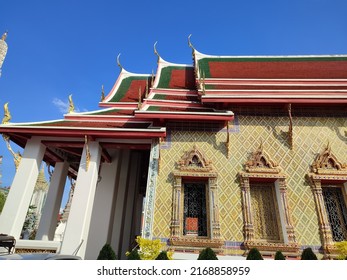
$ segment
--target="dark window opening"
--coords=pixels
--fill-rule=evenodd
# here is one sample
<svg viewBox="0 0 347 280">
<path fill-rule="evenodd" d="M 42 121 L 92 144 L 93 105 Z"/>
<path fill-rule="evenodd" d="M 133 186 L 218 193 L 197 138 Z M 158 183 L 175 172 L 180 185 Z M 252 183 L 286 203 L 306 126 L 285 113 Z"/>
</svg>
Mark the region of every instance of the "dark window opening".
<svg viewBox="0 0 347 280">
<path fill-rule="evenodd" d="M 189 236 L 207 236 L 207 227 L 206 192 L 206 188 L 204 183 L 186 183 L 184 186 L 184 209 L 183 230 L 183 234 Z"/>
<path fill-rule="evenodd" d="M 332 233 L 333 240 L 337 242 L 347 240 L 347 210 L 342 191 L 341 187 L 323 187 L 322 190 L 325 205 L 327 212 L 330 225 Z"/>
</svg>

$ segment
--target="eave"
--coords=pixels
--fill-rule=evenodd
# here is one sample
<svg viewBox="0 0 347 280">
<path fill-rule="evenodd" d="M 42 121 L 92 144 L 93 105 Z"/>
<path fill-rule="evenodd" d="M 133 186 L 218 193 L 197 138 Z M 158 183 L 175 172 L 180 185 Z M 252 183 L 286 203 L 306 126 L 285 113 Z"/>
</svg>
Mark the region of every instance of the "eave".
<svg viewBox="0 0 347 280">
<path fill-rule="evenodd" d="M 17 125 L 13 126 L 9 125 L 0 125 L 0 133 L 10 134 L 24 134 L 34 136 L 46 136 L 69 137 L 83 137 L 86 135 L 96 138 L 102 137 L 103 138 L 136 138 L 134 139 L 143 138 L 149 138 L 166 137 L 166 130 L 164 127 L 156 128 L 139 129 L 121 128 L 106 129 L 102 128 L 90 128 L 82 127 L 78 128 L 64 127 L 60 127 L 26 126 Z"/>
<path fill-rule="evenodd" d="M 144 119 L 148 118 L 149 119 L 176 120 L 199 121 L 228 121 L 233 120 L 234 116 L 234 114 L 230 111 L 224 112 L 226 113 L 206 112 L 174 112 L 152 111 L 135 111 L 136 116 L 138 116 Z"/>
</svg>

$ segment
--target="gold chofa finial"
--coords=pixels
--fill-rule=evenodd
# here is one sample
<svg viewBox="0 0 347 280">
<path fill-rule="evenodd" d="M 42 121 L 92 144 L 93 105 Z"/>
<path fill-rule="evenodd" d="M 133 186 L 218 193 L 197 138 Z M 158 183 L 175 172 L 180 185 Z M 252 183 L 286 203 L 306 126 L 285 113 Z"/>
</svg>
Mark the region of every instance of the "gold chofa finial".
<svg viewBox="0 0 347 280">
<path fill-rule="evenodd" d="M 7 31 L 2 35 L 1 40 L 5 41 L 7 37 L 8 33 Z"/>
<path fill-rule="evenodd" d="M 158 58 L 157 63 L 159 63 L 160 57 L 160 56 L 156 48 L 157 42 L 157 40 L 154 44 L 154 52 L 157 56 Z"/>
<path fill-rule="evenodd" d="M 104 85 L 102 85 L 101 92 L 101 102 L 103 102 L 105 98 L 104 87 Z"/>
<path fill-rule="evenodd" d="M 70 94 L 69 97 L 69 104 L 68 113 L 73 113 L 75 111 L 75 107 L 72 99 L 72 94 Z"/>
<path fill-rule="evenodd" d="M 117 64 L 120 68 L 122 71 L 123 68 L 120 62 L 120 57 L 121 53 L 120 52 L 117 56 Z"/>
<path fill-rule="evenodd" d="M 192 44 L 190 39 L 192 35 L 191 33 L 188 37 L 188 46 L 194 50 L 194 46 Z"/>
<path fill-rule="evenodd" d="M 8 102 L 4 104 L 4 116 L 2 120 L 2 124 L 8 124 L 11 119 L 11 115 L 8 108 L 8 103 L 10 102 Z"/>
</svg>

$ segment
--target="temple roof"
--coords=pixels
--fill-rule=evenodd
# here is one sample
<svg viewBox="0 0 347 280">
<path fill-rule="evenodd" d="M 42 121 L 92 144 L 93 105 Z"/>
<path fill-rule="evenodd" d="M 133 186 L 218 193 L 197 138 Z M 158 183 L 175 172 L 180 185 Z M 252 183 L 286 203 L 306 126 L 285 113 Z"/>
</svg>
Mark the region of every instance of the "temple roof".
<svg viewBox="0 0 347 280">
<path fill-rule="evenodd" d="M 324 104 L 328 103 L 333 104 L 347 103 L 347 55 L 323 55 L 289 56 L 216 56 L 203 54 L 194 49 L 193 52 L 195 64 L 195 70 L 197 74 L 197 82 L 202 103 L 256 104 L 260 103 L 273 104 L 278 103 L 289 104 Z"/>
<path fill-rule="evenodd" d="M 121 144 L 117 139 L 126 139 L 127 145 L 148 145 L 151 139 L 166 136 L 166 121 L 190 121 L 202 122 L 207 121 L 225 123 L 233 119 L 234 115 L 230 108 L 237 106 L 266 104 L 271 105 L 291 104 L 335 106 L 347 104 L 347 55 L 283 56 L 218 56 L 202 54 L 192 47 L 193 51 L 193 64 L 182 64 L 169 62 L 160 57 L 155 48 L 155 52 L 158 57 L 156 74 L 138 74 L 127 71 L 119 64 L 121 70 L 112 88 L 99 104 L 100 109 L 88 112 L 77 113 L 72 110 L 59 120 L 29 123 L 9 123 L 11 117 L 6 104 L 4 121 L 0 126 L 0 133 L 7 133 L 13 141 L 23 147 L 31 136 L 45 137 L 50 154 L 46 155 L 46 160 L 53 161 L 61 158 L 55 150 L 63 148 L 73 156 L 81 153 L 86 135 L 94 139 L 103 139 L 103 148 Z M 110 160 L 105 150 L 103 156 L 104 160 Z M 147 140 L 140 143 L 138 139 Z M 57 138 L 66 140 L 56 141 Z"/>
</svg>

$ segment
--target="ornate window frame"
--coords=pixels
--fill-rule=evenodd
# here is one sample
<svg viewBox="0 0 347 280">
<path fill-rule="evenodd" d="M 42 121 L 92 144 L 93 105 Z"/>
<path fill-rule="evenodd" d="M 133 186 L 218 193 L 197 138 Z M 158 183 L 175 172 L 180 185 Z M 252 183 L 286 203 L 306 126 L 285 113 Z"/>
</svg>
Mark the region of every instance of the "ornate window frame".
<svg viewBox="0 0 347 280">
<path fill-rule="evenodd" d="M 245 164 L 245 170 L 239 173 L 241 184 L 242 206 L 242 210 L 244 222 L 244 245 L 247 251 L 255 246 L 264 254 L 270 254 L 270 255 L 279 250 L 286 254 L 286 255 L 296 257 L 299 253 L 299 246 L 296 240 L 288 202 L 287 194 L 286 175 L 282 173 L 281 169 L 264 151 L 262 143 L 257 150 L 251 153 L 249 160 Z M 251 188 L 252 182 L 265 182 L 263 181 L 274 182 L 276 194 L 276 202 L 279 210 L 280 222 L 282 228 L 283 242 L 269 242 L 256 240 L 254 234 L 254 229 L 250 190 Z"/>
<path fill-rule="evenodd" d="M 321 237 L 322 247 L 324 258 L 329 259 L 337 255 L 337 251 L 333 239 L 329 220 L 324 201 L 322 189 L 322 184 L 327 184 L 332 182 L 335 184 L 344 185 L 346 194 L 347 188 L 347 164 L 340 162 L 332 152 L 329 143 L 324 150 L 318 155 L 311 166 L 311 171 L 309 174 L 311 189 L 313 193 L 317 213 L 319 229 Z"/>
<path fill-rule="evenodd" d="M 185 153 L 177 163 L 177 167 L 173 174 L 174 178 L 172 212 L 171 223 L 170 228 L 171 232 L 170 237 L 170 243 L 172 246 L 185 248 L 204 247 L 220 248 L 223 244 L 223 242 L 220 237 L 219 208 L 217 173 L 213 167 L 212 162 L 205 157 L 195 143 L 193 149 Z M 207 195 L 208 227 L 208 236 L 206 237 L 189 236 L 183 235 L 183 201 L 184 181 L 188 181 L 190 180 L 197 181 L 201 180 L 206 182 L 207 186 L 206 197 Z"/>
</svg>

